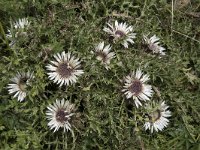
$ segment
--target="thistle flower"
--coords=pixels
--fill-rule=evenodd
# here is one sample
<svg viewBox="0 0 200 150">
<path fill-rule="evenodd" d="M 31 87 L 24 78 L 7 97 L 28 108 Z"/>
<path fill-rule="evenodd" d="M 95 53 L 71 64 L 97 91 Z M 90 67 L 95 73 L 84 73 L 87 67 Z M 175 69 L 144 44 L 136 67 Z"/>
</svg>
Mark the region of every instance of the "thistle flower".
<svg viewBox="0 0 200 150">
<path fill-rule="evenodd" d="M 122 91 L 126 96 L 127 99 L 131 98 L 133 99 L 135 104 L 137 108 L 142 105 L 141 101 L 149 101 L 152 94 L 153 93 L 151 85 L 146 84 L 146 83 L 149 79 L 149 76 L 145 74 L 144 75 L 140 69 L 137 69 L 135 73 L 134 71 L 131 73 L 132 74 L 125 77 L 125 85 L 123 87 L 125 88 Z"/>
<path fill-rule="evenodd" d="M 8 29 L 8 34 L 7 32 L 6 36 L 11 42 L 9 44 L 10 47 L 12 48 L 15 44 L 17 40 L 16 38 L 22 35 L 27 35 L 26 29 L 29 28 L 30 24 L 30 21 L 29 23 L 28 18 L 24 18 L 20 19 L 13 24 L 10 25 L 14 27 L 10 29 Z"/>
<path fill-rule="evenodd" d="M 74 114 L 74 109 L 75 105 L 70 103 L 69 101 L 65 101 L 64 99 L 61 100 L 56 100 L 53 105 L 50 105 L 46 108 L 48 108 L 47 113 L 46 111 L 47 118 L 49 121 L 48 126 L 50 127 L 50 131 L 52 129 L 54 129 L 53 133 L 54 132 L 59 130 L 59 128 L 64 128 L 64 132 L 70 130 L 71 130 L 71 123 L 70 125 L 71 118 L 75 113 Z"/>
<path fill-rule="evenodd" d="M 30 21 L 29 23 L 28 18 L 23 18 L 21 19 L 20 19 L 14 23 L 14 28 L 17 29 L 21 29 L 28 28 L 30 25 Z"/>
<path fill-rule="evenodd" d="M 9 94 L 11 94 L 15 93 L 16 94 L 12 97 L 16 98 L 14 97 L 18 97 L 18 101 L 22 102 L 25 98 L 27 94 L 27 85 L 30 85 L 30 80 L 34 78 L 33 73 L 31 73 L 28 71 L 27 73 L 21 72 L 23 73 L 18 72 L 16 76 L 10 80 L 14 83 L 8 84 L 8 88 L 7 86 Z"/>
<path fill-rule="evenodd" d="M 157 35 L 155 35 L 150 38 L 149 38 L 145 35 L 143 35 L 143 37 L 144 41 L 148 48 L 150 50 L 154 53 L 162 55 L 165 55 L 165 52 L 162 52 L 166 49 L 158 44 L 160 44 L 159 40 L 161 40 L 157 37 L 155 36 Z"/>
<path fill-rule="evenodd" d="M 107 22 L 108 27 L 104 27 L 104 29 L 103 30 L 109 34 L 110 34 L 110 36 L 114 37 L 114 41 L 118 40 L 122 40 L 123 41 L 122 44 L 125 48 L 128 48 L 128 43 L 132 44 L 134 43 L 133 39 L 136 38 L 136 33 L 133 32 L 133 27 L 131 26 L 129 26 L 125 23 L 118 23 L 118 20 L 117 22 L 116 20 L 114 25 L 112 25 L 108 23 Z"/>
<path fill-rule="evenodd" d="M 148 114 L 148 121 L 145 122 L 144 126 L 145 130 L 151 130 L 151 132 L 152 134 L 155 129 L 156 132 L 161 131 L 168 125 L 169 121 L 167 118 L 171 116 L 171 112 L 168 110 L 167 110 L 169 106 L 168 107 L 165 103 L 165 101 L 164 101 L 159 104 L 157 104 L 153 103 L 153 106 L 149 104 L 146 106 L 147 112 L 148 110 L 147 116 Z"/>
<path fill-rule="evenodd" d="M 54 55 L 55 61 L 51 61 L 51 63 L 46 66 L 46 67 L 49 72 L 50 73 L 46 73 L 49 75 L 49 79 L 52 80 L 54 81 L 52 82 L 59 84 L 60 86 L 65 85 L 69 85 L 76 82 L 79 76 L 84 73 L 83 70 L 79 69 L 81 65 L 79 59 L 71 55 L 71 53 L 65 53 L 64 51 L 60 54 L 58 53 Z"/>
<path fill-rule="evenodd" d="M 115 54 L 114 52 L 110 52 L 111 48 L 111 47 L 112 46 L 108 45 L 104 47 L 104 42 L 99 43 L 96 47 L 95 50 L 95 51 L 97 58 L 96 56 L 97 60 L 101 61 L 105 66 L 107 70 L 109 67 L 108 67 L 112 58 L 114 58 Z"/>
</svg>

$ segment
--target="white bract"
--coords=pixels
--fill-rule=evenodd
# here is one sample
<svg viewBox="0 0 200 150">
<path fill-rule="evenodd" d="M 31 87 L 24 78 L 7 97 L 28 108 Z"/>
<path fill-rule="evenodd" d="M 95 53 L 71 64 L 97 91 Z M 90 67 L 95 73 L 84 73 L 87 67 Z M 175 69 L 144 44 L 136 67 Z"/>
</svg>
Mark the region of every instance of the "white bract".
<svg viewBox="0 0 200 150">
<path fill-rule="evenodd" d="M 47 113 L 46 111 L 47 118 L 49 121 L 48 126 L 50 127 L 50 131 L 52 129 L 54 129 L 54 132 L 59 130 L 59 128 L 64 128 L 64 132 L 70 130 L 71 130 L 71 123 L 70 125 L 71 117 L 76 113 L 73 113 L 75 105 L 70 103 L 69 101 L 65 101 L 64 99 L 60 100 L 56 100 L 53 105 L 50 105 L 46 108 L 48 108 Z"/>
<path fill-rule="evenodd" d="M 125 77 L 125 85 L 122 87 L 124 87 L 122 91 L 126 96 L 127 99 L 131 98 L 133 99 L 135 104 L 137 108 L 142 105 L 141 101 L 149 101 L 152 94 L 153 93 L 151 85 L 146 84 L 146 83 L 149 79 L 149 76 L 147 74 L 143 74 L 143 72 L 139 69 L 137 69 L 135 73 L 134 71 L 131 73 L 132 74 Z"/>
<path fill-rule="evenodd" d="M 115 53 L 114 52 L 110 52 L 111 48 L 111 47 L 112 46 L 108 45 L 104 47 L 104 42 L 99 43 L 95 48 L 95 51 L 97 60 L 101 61 L 105 66 L 106 70 L 107 68 L 108 70 L 111 59 L 115 57 Z"/>
<path fill-rule="evenodd" d="M 81 65 L 79 59 L 71 55 L 71 53 L 65 53 L 64 50 L 61 54 L 59 53 L 55 54 L 54 56 L 55 60 L 50 62 L 46 67 L 49 72 L 47 73 L 49 77 L 49 79 L 53 81 L 55 83 L 59 84 L 60 86 L 65 85 L 69 85 L 73 83 L 77 82 L 78 77 L 85 72 L 82 71 L 84 70 L 79 69 Z"/>
<path fill-rule="evenodd" d="M 122 40 L 122 45 L 126 48 L 128 48 L 128 43 L 132 44 L 134 43 L 133 39 L 136 38 L 136 33 L 133 32 L 133 27 L 131 26 L 129 26 L 125 23 L 118 23 L 118 20 L 117 22 L 116 20 L 114 25 L 107 23 L 108 27 L 104 27 L 104 29 L 103 30 L 109 34 L 110 34 L 110 36 L 114 37 L 114 41 Z"/>
<path fill-rule="evenodd" d="M 27 85 L 30 85 L 30 80 L 34 78 L 33 73 L 31 73 L 29 71 L 26 73 L 24 72 L 20 73 L 19 71 L 15 77 L 11 79 L 12 83 L 8 84 L 8 88 L 7 86 L 9 93 L 10 94 L 11 94 L 15 93 L 13 97 L 16 98 L 14 97 L 18 97 L 18 101 L 22 102 L 25 98 L 27 94 Z"/>
<path fill-rule="evenodd" d="M 168 107 L 165 103 L 165 101 L 164 101 L 156 107 L 155 105 L 151 106 L 150 104 L 145 107 L 148 109 L 148 121 L 145 122 L 144 126 L 145 130 L 151 130 L 151 132 L 152 134 L 155 129 L 156 132 L 161 131 L 168 125 L 169 121 L 167 118 L 171 116 L 171 112 L 168 110 L 167 110 L 169 106 Z"/>
<path fill-rule="evenodd" d="M 148 47 L 148 49 L 152 51 L 154 53 L 162 55 L 165 55 L 165 51 L 164 53 L 165 48 L 159 45 L 160 44 L 159 40 L 161 40 L 155 35 L 150 38 L 149 38 L 145 35 L 143 35 L 143 38 L 145 43 Z"/>
</svg>

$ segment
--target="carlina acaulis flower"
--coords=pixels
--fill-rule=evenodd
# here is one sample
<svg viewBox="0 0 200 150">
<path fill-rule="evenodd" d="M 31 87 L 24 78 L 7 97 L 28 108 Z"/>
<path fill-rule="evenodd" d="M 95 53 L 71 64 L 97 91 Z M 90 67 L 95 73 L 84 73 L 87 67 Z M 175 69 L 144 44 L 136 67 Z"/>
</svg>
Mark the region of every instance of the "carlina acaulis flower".
<svg viewBox="0 0 200 150">
<path fill-rule="evenodd" d="M 63 100 L 56 100 L 56 102 L 54 102 L 52 106 L 51 104 L 46 108 L 48 109 L 46 113 L 47 117 L 48 121 L 49 119 L 48 126 L 50 127 L 50 131 L 52 129 L 54 129 L 53 133 L 54 132 L 59 130 L 59 128 L 63 128 L 64 130 L 64 132 L 70 130 L 72 130 L 71 119 L 73 118 L 71 117 L 75 115 L 75 105 L 70 103 L 68 100 L 61 99 Z"/>
<path fill-rule="evenodd" d="M 59 86 L 65 85 L 69 85 L 73 83 L 77 82 L 79 76 L 83 74 L 84 72 L 81 68 L 80 70 L 81 65 L 80 64 L 79 58 L 75 58 L 70 52 L 66 53 L 63 51 L 60 55 L 60 53 L 55 54 L 54 56 L 55 60 L 50 62 L 46 67 L 49 72 L 47 73 L 49 77 L 49 79 L 53 81 L 55 83 L 59 84 Z"/>
<path fill-rule="evenodd" d="M 15 24 L 12 24 L 13 28 L 17 31 L 14 32 L 16 32 L 15 37 L 17 37 L 19 33 L 26 34 L 25 28 L 26 29 L 28 29 L 30 27 L 30 23 L 28 19 L 29 18 L 22 18 L 17 21 L 13 23 Z M 11 31 L 9 28 L 8 33 L 6 36 L 9 38 L 13 37 L 12 36 Z"/>
<path fill-rule="evenodd" d="M 14 76 L 11 80 L 12 83 L 8 84 L 8 86 L 7 86 L 9 94 L 11 94 L 15 93 L 13 97 L 17 97 L 18 101 L 22 102 L 25 98 L 27 95 L 27 88 L 28 84 L 30 87 L 30 82 L 34 77 L 32 72 L 31 74 L 29 70 L 28 72 L 18 72 L 15 77 Z"/>
<path fill-rule="evenodd" d="M 152 87 L 152 86 L 145 83 L 148 81 L 149 81 L 149 76 L 147 74 L 143 74 L 143 72 L 139 69 L 137 69 L 136 72 L 134 71 L 129 75 L 125 77 L 125 81 L 122 92 L 124 92 L 125 95 L 127 99 L 128 99 L 132 98 L 137 108 L 142 105 L 141 101 L 145 102 L 150 100 L 151 97 L 153 92 Z"/>
<path fill-rule="evenodd" d="M 10 41 L 9 45 L 12 49 L 15 46 L 16 42 L 17 41 L 19 37 L 23 36 L 27 36 L 27 30 L 30 26 L 30 20 L 29 22 L 28 18 L 22 18 L 17 21 L 13 23 L 11 23 L 11 27 L 12 28 L 8 29 L 8 34 L 7 32 L 6 36 Z"/>
<path fill-rule="evenodd" d="M 109 69 L 109 66 L 111 59 L 115 57 L 115 53 L 113 52 L 109 52 L 111 51 L 111 47 L 110 45 L 106 45 L 104 48 L 104 42 L 99 43 L 95 48 L 95 51 L 94 51 L 96 55 L 97 60 L 101 61 L 101 63 L 106 67 L 104 68 Z"/>
<path fill-rule="evenodd" d="M 145 130 L 151 130 L 151 132 L 152 134 L 155 129 L 156 132 L 161 131 L 168 125 L 169 121 L 167 118 L 171 116 L 171 112 L 167 109 L 170 107 L 166 105 L 165 102 L 165 101 L 159 103 L 155 103 L 153 100 L 151 103 L 147 104 L 145 108 L 146 108 L 147 119 L 144 125 Z"/>
<path fill-rule="evenodd" d="M 135 42 L 132 40 L 136 38 L 136 33 L 133 32 L 133 27 L 128 25 L 126 22 L 122 23 L 118 23 L 117 19 L 114 24 L 115 25 L 113 25 L 109 23 L 107 23 L 108 27 L 104 27 L 103 31 L 107 32 L 108 34 L 114 38 L 114 42 L 120 40 L 124 41 L 122 43 L 122 44 L 125 48 L 129 48 L 128 47 L 129 44 L 133 44 Z"/>
<path fill-rule="evenodd" d="M 161 46 L 160 45 L 160 41 L 159 43 L 160 38 L 159 38 L 155 35 L 154 35 L 150 38 L 149 39 L 147 35 L 143 35 L 144 43 L 148 48 L 150 50 L 154 53 L 152 54 L 156 54 L 165 55 L 165 51 L 164 53 L 165 48 Z"/>
</svg>

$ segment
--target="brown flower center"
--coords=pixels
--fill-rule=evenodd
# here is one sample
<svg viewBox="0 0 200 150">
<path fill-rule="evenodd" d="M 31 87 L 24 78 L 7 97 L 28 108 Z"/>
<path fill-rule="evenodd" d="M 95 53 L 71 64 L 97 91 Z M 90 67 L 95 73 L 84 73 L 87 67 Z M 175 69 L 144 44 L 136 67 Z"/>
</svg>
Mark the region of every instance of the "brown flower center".
<svg viewBox="0 0 200 150">
<path fill-rule="evenodd" d="M 148 115 L 150 121 L 153 122 L 157 121 L 161 116 L 161 111 L 157 109 L 157 110 L 153 112 Z"/>
<path fill-rule="evenodd" d="M 61 109 L 57 111 L 56 114 L 56 120 L 59 122 L 63 123 L 69 119 L 66 117 L 68 115 L 67 111 L 66 113 L 64 109 Z"/>
<path fill-rule="evenodd" d="M 155 53 L 159 53 L 159 49 L 158 45 L 154 44 L 151 44 L 148 46 L 150 50 L 151 50 Z"/>
<path fill-rule="evenodd" d="M 72 75 L 73 69 L 71 66 L 66 63 L 61 63 L 63 64 L 59 64 L 57 70 L 58 74 L 62 77 L 66 78 Z"/>
<path fill-rule="evenodd" d="M 129 88 L 129 91 L 132 93 L 134 93 L 134 95 L 139 95 L 142 91 L 143 85 L 142 87 L 142 82 L 138 80 L 135 80 L 135 82 L 134 80 Z"/>
<path fill-rule="evenodd" d="M 115 35 L 116 35 L 121 38 L 122 36 L 123 38 L 126 34 L 123 32 L 119 30 L 118 29 L 115 33 Z"/>
<path fill-rule="evenodd" d="M 26 83 L 28 79 L 29 78 L 23 77 L 19 80 L 19 83 L 18 84 L 21 91 L 25 91 L 26 89 Z"/>
<path fill-rule="evenodd" d="M 107 58 L 107 55 L 105 53 L 101 52 L 97 52 L 97 56 L 101 58 L 103 62 L 106 62 Z"/>
</svg>

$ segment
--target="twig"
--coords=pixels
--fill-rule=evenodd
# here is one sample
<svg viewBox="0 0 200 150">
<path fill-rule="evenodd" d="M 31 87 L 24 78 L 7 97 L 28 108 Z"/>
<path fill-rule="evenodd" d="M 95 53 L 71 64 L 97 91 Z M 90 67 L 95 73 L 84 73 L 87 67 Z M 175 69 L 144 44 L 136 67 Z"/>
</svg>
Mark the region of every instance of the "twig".
<svg viewBox="0 0 200 150">
<path fill-rule="evenodd" d="M 118 17 L 122 17 L 126 18 L 133 19 L 133 17 L 127 15 L 123 13 L 124 14 L 119 13 L 119 14 L 114 12 L 110 15 L 107 16 Z"/>
<path fill-rule="evenodd" d="M 200 18 L 200 12 L 188 12 L 190 13 L 187 13 L 185 14 L 191 17 Z"/>
<path fill-rule="evenodd" d="M 185 37 L 197 42 L 200 43 L 200 41 L 189 36 L 178 31 L 174 30 L 172 30 L 172 31 Z"/>
</svg>

